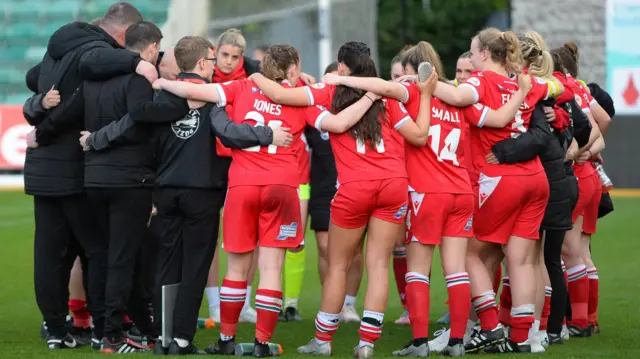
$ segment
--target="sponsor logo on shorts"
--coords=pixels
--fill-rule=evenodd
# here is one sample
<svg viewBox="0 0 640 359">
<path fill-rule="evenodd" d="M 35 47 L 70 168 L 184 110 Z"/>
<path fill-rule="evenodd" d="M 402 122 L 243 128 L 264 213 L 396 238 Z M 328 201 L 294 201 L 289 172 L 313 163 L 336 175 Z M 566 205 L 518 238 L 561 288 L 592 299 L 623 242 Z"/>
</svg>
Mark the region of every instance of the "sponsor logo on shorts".
<svg viewBox="0 0 640 359">
<path fill-rule="evenodd" d="M 402 218 L 406 215 L 408 206 L 407 205 L 403 205 L 394 215 L 394 218 L 398 219 Z"/>
<path fill-rule="evenodd" d="M 298 222 L 294 222 L 288 225 L 281 225 L 280 228 L 279 234 L 276 239 L 279 240 L 285 240 L 288 238 L 295 238 L 297 234 L 297 228 L 299 227 L 299 223 Z"/>
<path fill-rule="evenodd" d="M 468 220 L 465 226 L 464 227 L 464 231 L 468 231 L 472 228 L 473 222 L 473 216 L 471 216 Z"/>
</svg>

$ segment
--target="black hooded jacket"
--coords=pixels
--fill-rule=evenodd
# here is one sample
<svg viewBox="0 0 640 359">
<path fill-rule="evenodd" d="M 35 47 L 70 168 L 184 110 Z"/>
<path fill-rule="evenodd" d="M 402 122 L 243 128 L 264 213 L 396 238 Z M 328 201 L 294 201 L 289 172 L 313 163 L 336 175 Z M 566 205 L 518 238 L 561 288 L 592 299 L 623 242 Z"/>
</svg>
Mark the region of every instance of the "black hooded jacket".
<svg viewBox="0 0 640 359">
<path fill-rule="evenodd" d="M 554 106 L 555 100 L 547 100 L 537 104 L 531 118 L 530 126 L 527 132 L 516 138 L 507 139 L 497 143 L 491 149 L 499 162 L 511 164 L 528 161 L 539 155 L 549 183 L 550 195 L 541 227 L 545 230 L 568 230 L 572 228 L 571 213 L 576 200 L 571 187 L 571 177 L 573 173 L 571 162 L 564 162 L 567 149 L 571 142 L 573 133 L 579 146 L 584 146 L 588 140 L 590 129 L 589 121 L 574 101 L 560 107 L 570 114 L 572 126 L 562 133 L 554 132 L 546 120 L 544 106 Z"/>
<path fill-rule="evenodd" d="M 62 27 L 51 36 L 46 52 L 41 63 L 28 71 L 26 78 L 27 86 L 37 93 L 25 102 L 24 116 L 30 124 L 36 127 L 36 137 L 39 147 L 27 149 L 24 172 L 25 182 L 25 192 L 32 195 L 51 196 L 62 196 L 83 193 L 84 155 L 78 141 L 80 132 L 84 127 L 83 111 L 78 111 L 79 106 L 64 106 L 71 99 L 83 80 L 101 81 L 116 76 L 134 72 L 141 59 L 138 54 L 122 48 L 112 37 L 99 27 L 80 22 L 73 22 Z M 42 96 L 54 87 L 60 92 L 61 102 L 57 107 L 48 111 L 41 107 Z"/>
</svg>

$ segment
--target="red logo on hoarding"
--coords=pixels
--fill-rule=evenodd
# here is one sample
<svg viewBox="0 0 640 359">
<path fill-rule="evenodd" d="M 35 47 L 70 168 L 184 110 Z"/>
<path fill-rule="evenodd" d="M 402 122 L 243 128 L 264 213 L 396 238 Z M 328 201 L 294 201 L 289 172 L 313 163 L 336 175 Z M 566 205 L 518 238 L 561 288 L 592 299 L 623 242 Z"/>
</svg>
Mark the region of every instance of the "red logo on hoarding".
<svg viewBox="0 0 640 359">
<path fill-rule="evenodd" d="M 622 96 L 628 106 L 635 106 L 640 96 L 640 94 L 634 82 L 633 76 L 630 72 L 626 88 L 623 92 Z"/>
<path fill-rule="evenodd" d="M 4 106 L 0 106 L 0 169 L 19 169 L 23 168 L 26 151 L 26 134 L 30 132 L 33 127 L 26 122 L 23 115 L 22 105 L 8 105 Z"/>
</svg>

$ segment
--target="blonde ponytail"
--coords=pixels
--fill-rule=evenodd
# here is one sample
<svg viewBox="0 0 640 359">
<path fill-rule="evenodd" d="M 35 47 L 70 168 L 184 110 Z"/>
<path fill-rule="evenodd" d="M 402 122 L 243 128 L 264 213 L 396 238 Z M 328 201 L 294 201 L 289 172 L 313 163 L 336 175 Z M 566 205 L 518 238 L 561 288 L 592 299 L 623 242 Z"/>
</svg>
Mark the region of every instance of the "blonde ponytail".
<svg viewBox="0 0 640 359">
<path fill-rule="evenodd" d="M 504 66 L 507 72 L 514 74 L 521 72 L 523 64 L 523 60 L 516 34 L 511 31 L 502 32 L 495 28 L 488 28 L 479 32 L 476 37 L 482 50 L 486 50 L 490 52 L 493 61 Z"/>
</svg>

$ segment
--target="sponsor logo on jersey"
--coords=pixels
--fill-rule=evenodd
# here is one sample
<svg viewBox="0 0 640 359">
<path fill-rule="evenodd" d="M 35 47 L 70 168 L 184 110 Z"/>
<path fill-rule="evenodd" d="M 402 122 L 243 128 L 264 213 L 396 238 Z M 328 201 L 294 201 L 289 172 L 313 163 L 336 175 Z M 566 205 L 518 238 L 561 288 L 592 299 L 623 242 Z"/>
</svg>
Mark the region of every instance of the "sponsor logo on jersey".
<svg viewBox="0 0 640 359">
<path fill-rule="evenodd" d="M 278 236 L 275 238 L 278 240 L 285 240 L 288 238 L 295 238 L 297 234 L 297 230 L 299 226 L 299 222 L 294 222 L 288 225 L 282 225 L 280 226 L 280 230 Z"/>
<path fill-rule="evenodd" d="M 321 140 L 322 139 L 326 141 L 330 139 L 330 136 L 328 132 L 322 131 L 320 133 Z"/>
<path fill-rule="evenodd" d="M 466 224 L 463 229 L 466 231 L 468 231 L 472 228 L 473 222 L 473 216 L 471 216 L 468 220 Z"/>
<path fill-rule="evenodd" d="M 577 94 L 574 95 L 577 105 L 578 103 L 578 106 L 582 106 L 582 100 L 581 96 L 580 96 Z"/>
<path fill-rule="evenodd" d="M 480 86 L 480 80 L 478 78 L 474 77 L 469 77 L 471 78 L 468 78 L 467 82 L 477 87 Z"/>
<path fill-rule="evenodd" d="M 317 83 L 310 86 L 317 89 L 323 89 L 325 86 L 325 84 L 320 82 L 321 83 Z"/>
<path fill-rule="evenodd" d="M 171 128 L 174 133 L 178 138 L 183 139 L 187 139 L 194 135 L 197 131 L 199 127 L 200 121 L 200 112 L 194 109 L 189 112 L 186 116 L 179 120 L 175 121 L 171 123 Z"/>
</svg>

